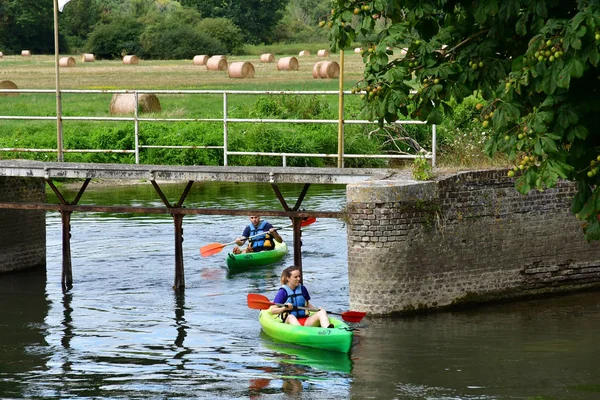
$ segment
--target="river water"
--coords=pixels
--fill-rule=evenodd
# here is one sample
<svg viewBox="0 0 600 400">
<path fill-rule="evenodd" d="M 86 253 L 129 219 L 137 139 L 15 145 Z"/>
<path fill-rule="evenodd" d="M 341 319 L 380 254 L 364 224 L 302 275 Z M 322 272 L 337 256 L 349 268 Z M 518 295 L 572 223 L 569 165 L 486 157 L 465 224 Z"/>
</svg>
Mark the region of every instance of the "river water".
<svg viewBox="0 0 600 400">
<path fill-rule="evenodd" d="M 240 234 L 248 219 L 244 217 L 185 216 L 184 221 L 184 254 L 186 289 L 179 294 L 172 289 L 174 278 L 173 226 L 171 217 L 74 213 L 72 221 L 73 288 L 64 294 L 61 288 L 61 225 L 58 213 L 47 213 L 47 270 L 0 276 L 0 398 L 78 398 L 101 399 L 125 398 L 320 399 L 600 399 L 600 292 L 592 292 L 406 318 L 366 318 L 355 327 L 355 345 L 349 356 L 276 343 L 261 333 L 257 311 L 246 306 L 247 293 L 261 293 L 272 299 L 278 288 L 281 269 L 293 262 L 293 249 L 282 264 L 230 275 L 225 266 L 226 251 L 208 258 L 201 258 L 198 248 L 212 242 L 228 243 Z M 303 231 L 304 280 L 316 304 L 337 312 L 348 309 L 347 250 L 344 224 L 336 219 L 320 219 Z M 185 203 L 188 207 L 279 208 L 277 200 L 268 185 L 196 184 Z M 114 188 L 94 187 L 92 183 L 79 204 L 163 205 L 149 184 Z M 303 206 L 312 210 L 338 210 L 344 205 L 345 187 L 312 185 Z M 178 199 L 183 186 L 171 185 L 162 188 L 173 203 Z M 281 189 L 292 205 L 302 187 L 290 185 Z M 276 227 L 290 224 L 285 218 L 268 218 Z M 291 230 L 280 232 L 292 244 Z"/>
</svg>

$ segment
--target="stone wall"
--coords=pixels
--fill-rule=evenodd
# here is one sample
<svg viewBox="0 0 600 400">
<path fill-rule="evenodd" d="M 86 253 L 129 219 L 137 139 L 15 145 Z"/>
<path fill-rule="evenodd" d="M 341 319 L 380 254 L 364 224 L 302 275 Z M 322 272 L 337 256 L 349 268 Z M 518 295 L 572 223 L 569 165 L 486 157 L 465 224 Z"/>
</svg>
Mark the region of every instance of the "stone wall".
<svg viewBox="0 0 600 400">
<path fill-rule="evenodd" d="M 46 267 L 46 236 L 45 211 L 0 209 L 0 273 L 37 267 Z M 0 202 L 45 202 L 45 183 L 43 179 L 33 178 L 0 177 Z"/>
<path fill-rule="evenodd" d="M 579 221 L 568 210 L 576 188 L 571 183 L 561 182 L 555 188 L 541 192 L 534 191 L 523 197 L 514 188 L 514 181 L 506 176 L 505 169 L 462 173 L 432 182 L 405 181 L 401 182 L 387 181 L 364 182 L 348 186 L 348 255 L 351 308 L 375 314 L 392 314 L 464 304 L 600 286 L 600 243 L 586 243 Z"/>
</svg>

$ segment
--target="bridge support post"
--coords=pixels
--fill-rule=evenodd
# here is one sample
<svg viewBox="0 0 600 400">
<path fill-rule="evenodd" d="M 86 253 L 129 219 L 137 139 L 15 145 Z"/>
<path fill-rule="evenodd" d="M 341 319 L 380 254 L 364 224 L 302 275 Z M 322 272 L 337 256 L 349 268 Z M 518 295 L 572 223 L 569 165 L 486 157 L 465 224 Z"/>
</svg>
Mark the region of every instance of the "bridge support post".
<svg viewBox="0 0 600 400">
<path fill-rule="evenodd" d="M 183 242 L 183 230 L 182 223 L 184 214 L 172 214 L 174 222 L 175 244 L 175 279 L 173 288 L 177 290 L 185 288 L 184 267 L 183 256 L 183 250 L 182 246 Z"/>
<path fill-rule="evenodd" d="M 183 251 L 183 232 L 182 221 L 185 214 L 177 212 L 171 212 L 174 222 L 175 246 L 175 279 L 173 288 L 177 290 L 185 288 L 184 270 Z M 194 181 L 188 181 L 188 182 L 177 203 L 172 205 L 166 197 L 157 182 L 154 179 L 150 181 L 155 190 L 167 208 L 172 211 L 182 208 L 183 203 L 192 187 Z"/>
<path fill-rule="evenodd" d="M 293 244 L 294 242 L 294 265 L 299 268 L 301 280 L 303 283 L 302 264 L 301 248 L 302 244 L 301 237 L 302 233 L 301 226 L 302 218 L 295 217 L 292 218 L 294 237 Z"/>
<path fill-rule="evenodd" d="M 61 210 L 62 230 L 62 275 L 61 282 L 63 291 L 65 291 L 72 288 L 73 282 L 70 241 L 71 235 L 71 227 L 70 222 L 72 211 Z"/>
<path fill-rule="evenodd" d="M 50 178 L 45 178 L 46 181 L 61 202 L 59 212 L 61 213 L 62 227 L 62 252 L 63 256 L 62 265 L 62 275 L 61 282 L 63 291 L 65 291 L 72 288 L 73 284 L 71 252 L 70 242 L 71 234 L 71 227 L 70 223 L 72 211 L 66 207 L 77 204 L 83 195 L 91 179 L 87 178 L 82 185 L 78 193 L 73 201 L 69 203 L 54 184 Z"/>
<path fill-rule="evenodd" d="M 301 283 L 303 283 L 302 261 L 301 250 L 302 243 L 301 238 L 301 227 L 302 217 L 292 217 L 291 216 L 294 234 L 294 265 L 299 267 Z M 305 184 L 293 208 L 290 208 L 278 187 L 275 183 L 270 183 L 281 204 L 286 211 L 298 211 L 308 191 L 310 184 Z"/>
</svg>

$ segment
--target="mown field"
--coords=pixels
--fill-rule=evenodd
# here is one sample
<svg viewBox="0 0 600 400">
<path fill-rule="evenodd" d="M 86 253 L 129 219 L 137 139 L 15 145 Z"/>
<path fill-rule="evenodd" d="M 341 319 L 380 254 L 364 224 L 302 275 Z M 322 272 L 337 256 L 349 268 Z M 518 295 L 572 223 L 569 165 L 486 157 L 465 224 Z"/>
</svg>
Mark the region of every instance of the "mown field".
<svg viewBox="0 0 600 400">
<path fill-rule="evenodd" d="M 203 66 L 194 65 L 191 60 L 140 60 L 139 65 L 125 65 L 120 61 L 81 62 L 79 55 L 72 55 L 77 61 L 76 67 L 60 67 L 60 89 L 95 90 L 177 90 L 200 89 L 217 90 L 288 91 L 339 90 L 339 79 L 314 79 L 311 74 L 314 64 L 325 59 L 340 62 L 338 53 L 326 58 L 316 57 L 316 50 L 309 57 L 299 57 L 299 71 L 278 71 L 275 63 L 260 63 L 258 50 L 255 55 L 228 57 L 228 62 L 251 61 L 256 71 L 252 79 L 230 79 L 226 71 L 209 71 Z M 318 153 L 337 154 L 337 125 L 297 124 L 239 124 L 229 125 L 228 149 L 232 151 Z M 228 118 L 338 119 L 338 95 L 309 95 L 297 96 L 263 95 L 228 95 Z M 82 121 L 65 120 L 63 124 L 64 148 L 69 149 L 132 149 L 134 145 L 134 126 L 132 122 Z M 140 145 L 173 145 L 218 146 L 223 144 L 223 122 L 141 122 L 140 127 Z M 0 61 L 0 81 L 10 80 L 21 89 L 55 89 L 54 55 L 33 55 L 32 57 L 6 56 Z M 24 148 L 56 149 L 56 121 L 2 120 L 0 124 L 0 149 Z M 159 94 L 162 112 L 140 115 L 149 118 L 223 118 L 223 96 L 211 94 Z M 375 125 L 347 125 L 345 133 L 345 153 L 378 154 L 410 149 L 401 143 L 394 144 L 389 133 L 370 134 Z M 0 97 L 0 116 L 54 116 L 56 112 L 55 93 L 23 93 L 16 97 Z M 142 163 L 220 165 L 223 159 L 221 150 L 190 149 L 182 150 L 144 149 L 140 155 Z M 62 93 L 63 115 L 69 117 L 108 117 L 112 93 L 80 94 Z M 344 65 L 344 89 L 349 90 L 362 79 L 363 67 L 361 56 L 347 50 Z M 110 153 L 65 153 L 65 161 L 112 162 L 134 162 L 133 155 Z M 229 165 L 281 165 L 281 157 L 239 156 L 229 158 Z M 423 126 L 409 126 L 397 135 L 413 137 L 426 148 L 431 149 L 431 128 Z M 288 159 L 288 165 L 305 166 L 335 165 L 336 159 L 295 157 Z M 56 153 L 32 153 L 2 151 L 0 158 L 27 158 L 54 160 Z M 345 119 L 357 119 L 361 101 L 358 96 L 345 96 Z M 386 166 L 387 161 L 354 159 L 347 162 L 347 166 Z M 448 140 L 441 135 L 441 144 Z M 277 54 L 276 60 L 285 55 Z"/>
</svg>

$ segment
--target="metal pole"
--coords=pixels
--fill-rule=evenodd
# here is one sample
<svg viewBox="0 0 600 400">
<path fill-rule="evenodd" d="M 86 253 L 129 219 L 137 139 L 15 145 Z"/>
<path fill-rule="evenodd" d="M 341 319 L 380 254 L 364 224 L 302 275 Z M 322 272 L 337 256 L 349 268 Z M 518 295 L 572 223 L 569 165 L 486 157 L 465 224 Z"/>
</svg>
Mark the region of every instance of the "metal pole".
<svg viewBox="0 0 600 400">
<path fill-rule="evenodd" d="M 436 149 L 437 145 L 436 141 L 437 141 L 436 135 L 437 131 L 437 127 L 434 123 L 434 125 L 432 125 L 432 167 L 435 167 L 436 165 Z"/>
<path fill-rule="evenodd" d="M 134 127 L 134 138 L 135 144 L 134 142 L 135 150 L 135 164 L 139 164 L 140 161 L 139 156 L 139 122 L 138 118 L 139 116 L 138 112 L 139 106 L 139 96 L 137 90 L 134 95 L 135 97 L 135 103 L 134 120 L 135 118 Z"/>
<path fill-rule="evenodd" d="M 72 211 L 60 210 L 62 222 L 62 252 L 63 256 L 62 263 L 62 276 L 61 280 L 63 292 L 73 287 L 72 265 L 71 258 L 71 249 L 70 245 L 71 231 L 71 227 L 70 222 Z"/>
<path fill-rule="evenodd" d="M 340 49 L 340 64 L 339 87 L 339 106 L 338 115 L 339 119 L 338 124 L 338 168 L 344 168 L 344 158 L 343 160 L 344 152 L 344 92 L 343 94 L 344 86 L 344 80 L 343 76 L 344 70 L 344 51 Z"/>
<path fill-rule="evenodd" d="M 224 166 L 228 165 L 227 153 L 228 149 L 228 140 L 227 119 L 227 93 L 223 93 L 223 115 L 224 143 Z"/>
<path fill-rule="evenodd" d="M 62 114 L 62 109 L 59 76 L 59 54 L 58 31 L 58 5 L 57 0 L 53 0 L 54 16 L 54 31 L 55 53 L 55 72 L 56 100 L 57 146 L 57 160 L 60 162 L 64 161 L 63 150 Z"/>
</svg>

